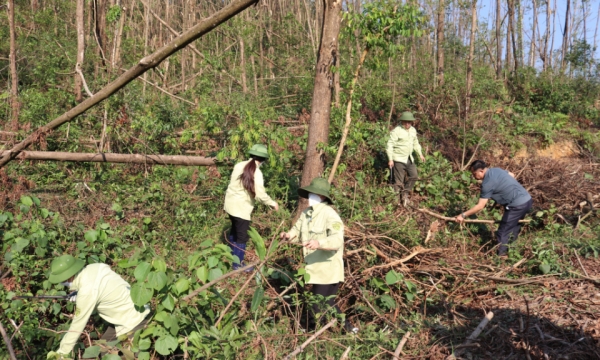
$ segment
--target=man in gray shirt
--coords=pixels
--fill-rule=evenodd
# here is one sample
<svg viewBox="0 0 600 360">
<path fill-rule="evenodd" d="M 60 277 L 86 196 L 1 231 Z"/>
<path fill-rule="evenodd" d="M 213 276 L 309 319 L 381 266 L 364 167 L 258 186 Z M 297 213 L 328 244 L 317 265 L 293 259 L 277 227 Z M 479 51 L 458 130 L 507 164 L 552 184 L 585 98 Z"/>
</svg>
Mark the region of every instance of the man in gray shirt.
<svg viewBox="0 0 600 360">
<path fill-rule="evenodd" d="M 481 160 L 476 160 L 471 164 L 470 169 L 474 178 L 478 180 L 482 180 L 481 193 L 479 201 L 477 205 L 457 216 L 455 219 L 458 223 L 462 223 L 465 218 L 478 212 L 484 208 L 490 198 L 503 206 L 505 210 L 496 235 L 499 246 L 498 253 L 499 256 L 507 256 L 508 246 L 512 234 L 512 241 L 516 240 L 519 234 L 521 227 L 519 223 L 532 208 L 532 198 L 524 187 L 514 178 L 514 174 L 499 168 L 488 168 L 487 164 Z"/>
</svg>

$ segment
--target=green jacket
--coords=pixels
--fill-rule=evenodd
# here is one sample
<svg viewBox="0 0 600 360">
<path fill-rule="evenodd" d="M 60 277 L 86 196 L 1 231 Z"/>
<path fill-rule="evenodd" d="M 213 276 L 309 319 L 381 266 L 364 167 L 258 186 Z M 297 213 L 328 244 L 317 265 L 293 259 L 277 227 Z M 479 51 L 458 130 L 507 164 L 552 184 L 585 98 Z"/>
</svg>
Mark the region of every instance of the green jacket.
<svg viewBox="0 0 600 360">
<path fill-rule="evenodd" d="M 407 130 L 400 126 L 398 126 L 391 131 L 389 141 L 388 139 L 386 151 L 389 160 L 392 160 L 396 162 L 407 163 L 409 158 L 414 162 L 412 154 L 415 150 L 422 157 L 422 150 L 417 138 L 417 133 L 414 127 L 411 127 Z"/>
<path fill-rule="evenodd" d="M 247 220 L 251 220 L 251 214 L 254 208 L 255 201 L 257 200 L 269 206 L 275 206 L 276 202 L 266 193 L 264 186 L 264 182 L 262 173 L 259 167 L 257 167 L 254 174 L 255 198 L 253 199 L 243 186 L 241 180 L 239 179 L 243 172 L 244 167 L 251 160 L 246 160 L 235 165 L 232 173 L 230 182 L 226 191 L 224 209 L 229 215 Z"/>
<path fill-rule="evenodd" d="M 307 272 L 310 276 L 308 283 L 313 284 L 332 284 L 344 281 L 344 266 L 343 262 L 344 236 L 344 227 L 342 221 L 337 213 L 332 207 L 325 203 L 321 203 L 305 209 L 300 217 L 289 233 L 294 242 L 298 242 L 305 244 L 312 240 L 319 240 L 320 248 L 316 250 L 310 250 L 305 247 L 303 249 Z"/>
<path fill-rule="evenodd" d="M 144 312 L 137 311 L 130 296 L 130 286 L 121 276 L 116 273 L 106 264 L 92 264 L 87 266 L 76 275 L 70 288 L 71 291 L 77 291 L 75 315 L 68 331 L 62 339 L 57 353 L 66 355 L 70 353 L 80 336 L 94 310 L 107 322 L 114 325 L 117 336 L 128 333 L 144 320 L 150 311 L 147 307 Z"/>
</svg>

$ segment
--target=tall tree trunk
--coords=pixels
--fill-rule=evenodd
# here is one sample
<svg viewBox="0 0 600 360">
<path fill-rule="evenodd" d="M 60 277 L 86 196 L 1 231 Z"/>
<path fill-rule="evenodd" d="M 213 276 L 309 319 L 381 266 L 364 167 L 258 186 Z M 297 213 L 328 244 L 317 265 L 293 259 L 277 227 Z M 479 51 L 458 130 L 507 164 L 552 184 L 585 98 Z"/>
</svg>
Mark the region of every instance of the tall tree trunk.
<svg viewBox="0 0 600 360">
<path fill-rule="evenodd" d="M 523 6 L 520 0 L 515 0 L 515 5 L 517 17 L 517 29 L 516 31 L 517 37 L 518 55 L 519 63 L 522 67 L 525 64 L 524 59 L 523 33 Z"/>
<path fill-rule="evenodd" d="M 598 27 L 600 20 L 600 5 L 599 3 L 598 10 L 598 15 L 597 17 L 595 29 L 593 41 L 593 47 L 596 48 L 597 46 L 597 39 Z M 594 59 L 595 58 L 594 53 L 596 52 L 592 52 L 592 59 Z"/>
<path fill-rule="evenodd" d="M 475 36 L 477 29 L 477 0 L 473 0 L 471 9 L 472 13 L 471 31 L 470 38 L 469 56 L 467 60 L 466 83 L 465 113 L 465 119 L 467 118 L 470 110 L 471 94 L 473 80 L 472 78 L 473 68 L 472 70 L 473 63 L 475 40 Z"/>
<path fill-rule="evenodd" d="M 537 1 L 533 0 L 533 18 L 532 31 L 531 42 L 529 58 L 529 66 L 532 67 L 535 65 L 535 61 L 536 55 L 535 57 L 536 49 L 536 29 L 538 20 L 537 17 Z"/>
<path fill-rule="evenodd" d="M 548 50 L 548 46 L 550 38 L 550 24 L 551 20 L 550 16 L 551 12 L 550 4 L 550 0 L 546 0 L 546 26 L 544 42 L 543 57 L 542 59 L 543 63 L 543 71 L 546 71 L 548 67 L 549 59 L 550 54 L 549 54 Z"/>
<path fill-rule="evenodd" d="M 501 23 L 502 13 L 501 0 L 496 0 L 496 59 L 496 65 L 497 63 L 496 71 L 496 75 L 497 79 L 500 79 L 502 75 L 502 53 L 501 32 L 502 34 Z"/>
<path fill-rule="evenodd" d="M 144 26 L 143 30 L 144 42 L 144 57 L 147 56 L 148 52 L 149 37 L 150 17 L 150 8 L 149 10 L 150 3 L 146 4 L 144 4 Z M 142 93 L 144 97 L 146 92 L 147 75 L 145 72 L 143 75 L 143 84 Z"/>
<path fill-rule="evenodd" d="M 437 69 L 438 85 L 443 87 L 444 81 L 444 31 L 445 23 L 444 25 L 445 15 L 445 4 L 444 0 L 439 0 L 437 16 Z"/>
<path fill-rule="evenodd" d="M 77 39 L 77 47 L 76 66 L 81 68 L 83 65 L 85 49 L 85 39 L 84 18 L 84 14 L 85 0 L 77 0 L 76 9 L 76 17 Z M 75 79 L 75 91 L 76 101 L 80 103 L 83 99 L 82 92 L 82 88 L 83 82 L 80 75 L 77 73 L 74 75 Z"/>
<path fill-rule="evenodd" d="M 114 47 L 112 57 L 112 66 L 113 70 L 118 68 L 120 63 L 121 41 L 122 43 L 123 30 L 126 17 L 127 8 L 125 6 L 121 6 L 121 10 L 122 10 L 119 21 L 114 38 Z"/>
<path fill-rule="evenodd" d="M 333 82 L 332 66 L 337 66 L 339 38 L 341 19 L 342 0 L 323 0 L 322 25 L 320 41 L 311 107 L 311 113 L 305 159 L 300 186 L 307 186 L 314 178 L 322 175 L 324 166 L 323 154 L 320 144 L 327 144 L 328 140 Z M 296 218 L 308 205 L 307 199 L 300 199 Z"/>
<path fill-rule="evenodd" d="M 242 89 L 243 93 L 247 93 L 248 91 L 247 82 L 246 69 L 245 50 L 244 45 L 244 41 L 242 36 L 239 37 L 240 51 L 240 57 L 241 77 Z"/>
<path fill-rule="evenodd" d="M 556 27 L 555 25 L 556 19 L 556 0 L 554 0 L 552 23 L 552 30 L 551 41 L 550 50 L 548 54 L 548 65 L 551 69 L 553 65 L 554 40 Z"/>
<path fill-rule="evenodd" d="M 508 16 L 506 29 L 506 52 L 505 61 L 507 73 L 510 72 L 513 67 L 512 56 L 512 45 L 511 41 L 512 31 L 511 33 L 512 28 L 510 24 L 510 0 L 508 2 Z"/>
<path fill-rule="evenodd" d="M 4 153 L 0 159 L 0 168 L 17 156 L 35 141 L 44 136 L 49 132 L 72 120 L 110 96 L 147 71 L 155 67 L 170 56 L 185 47 L 193 41 L 208 33 L 221 24 L 245 9 L 257 2 L 257 0 L 232 0 L 229 4 L 186 31 L 169 43 L 152 54 L 145 57 L 128 70 L 123 73 L 110 83 L 94 95 L 35 131 L 13 147 L 9 153 Z M 338 23 L 338 33 L 339 31 L 339 21 Z"/>
<path fill-rule="evenodd" d="M 19 111 L 18 86 L 18 77 L 16 61 L 16 44 L 15 17 L 14 0 L 8 0 L 7 5 L 9 24 L 10 47 L 9 52 L 9 63 L 11 79 L 11 98 L 12 122 L 11 127 L 14 132 L 18 130 Z"/>
<path fill-rule="evenodd" d="M 105 62 L 107 51 L 107 46 L 106 23 L 106 15 L 107 11 L 106 6 L 106 0 L 95 0 L 96 8 L 95 7 L 96 19 L 96 34 L 99 44 L 99 49 L 102 59 L 102 65 L 104 66 L 108 65 Z"/>
<path fill-rule="evenodd" d="M 564 70 L 566 63 L 566 57 L 568 49 L 569 22 L 570 8 L 571 0 L 567 0 L 566 7 L 565 21 L 565 25 L 563 33 L 563 40 L 561 58 L 561 71 L 565 71 Z"/>
<path fill-rule="evenodd" d="M 515 0 L 509 0 L 508 4 L 509 20 L 510 36 L 512 47 L 512 52 L 514 61 L 514 65 L 513 70 L 516 72 L 519 66 L 519 50 L 517 46 L 515 31 Z"/>
</svg>

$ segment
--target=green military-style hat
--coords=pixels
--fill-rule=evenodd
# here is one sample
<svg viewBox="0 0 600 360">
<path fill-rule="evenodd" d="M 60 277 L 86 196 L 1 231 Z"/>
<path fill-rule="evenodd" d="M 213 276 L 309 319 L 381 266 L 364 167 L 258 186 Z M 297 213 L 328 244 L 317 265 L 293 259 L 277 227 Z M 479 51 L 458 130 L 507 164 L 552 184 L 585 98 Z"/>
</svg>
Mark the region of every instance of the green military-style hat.
<svg viewBox="0 0 600 360">
<path fill-rule="evenodd" d="M 79 272 L 85 265 L 85 260 L 77 259 L 70 255 L 62 255 L 52 261 L 50 268 L 50 272 L 49 279 L 50 283 L 57 284 L 63 282 L 67 280 L 72 276 Z"/>
<path fill-rule="evenodd" d="M 399 120 L 402 121 L 414 121 L 416 120 L 412 113 L 407 111 L 408 112 L 403 112 Z"/>
<path fill-rule="evenodd" d="M 254 144 L 248 152 L 248 154 L 258 156 L 266 159 L 269 158 L 268 150 L 266 146 L 262 144 Z"/>
<path fill-rule="evenodd" d="M 333 202 L 329 194 L 330 188 L 330 184 L 325 178 L 317 177 L 312 180 L 310 185 L 302 188 L 298 189 L 298 194 L 300 197 L 307 198 L 309 193 L 313 193 L 319 195 L 325 196 L 331 204 Z"/>
</svg>

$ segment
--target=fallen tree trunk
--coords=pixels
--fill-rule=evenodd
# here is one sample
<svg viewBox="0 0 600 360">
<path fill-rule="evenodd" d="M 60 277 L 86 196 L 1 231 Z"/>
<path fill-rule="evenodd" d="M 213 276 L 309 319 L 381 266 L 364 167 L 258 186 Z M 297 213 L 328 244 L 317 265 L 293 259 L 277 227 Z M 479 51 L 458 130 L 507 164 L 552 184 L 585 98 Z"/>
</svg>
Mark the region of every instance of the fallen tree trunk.
<svg viewBox="0 0 600 360">
<path fill-rule="evenodd" d="M 259 0 L 234 0 L 231 3 L 175 38 L 160 49 L 142 59 L 134 66 L 121 75 L 119 77 L 92 96 L 47 124 L 39 128 L 14 147 L 8 152 L 4 152 L 0 160 L 0 168 L 16 157 L 31 144 L 41 138 L 45 137 L 48 133 L 78 116 L 118 91 L 130 82 L 150 69 L 155 67 L 168 57 L 202 36 L 245 9 Z"/>
<path fill-rule="evenodd" d="M 23 151 L 15 158 L 25 160 L 39 160 L 56 161 L 81 162 L 127 163 L 148 164 L 157 165 L 173 165 L 196 166 L 208 166 L 215 165 L 215 158 L 209 157 L 193 156 L 171 155 L 126 154 L 106 153 L 78 153 L 62 152 L 40 151 Z M 0 151 L 0 156 L 5 156 L 10 155 L 10 151 Z"/>
</svg>

